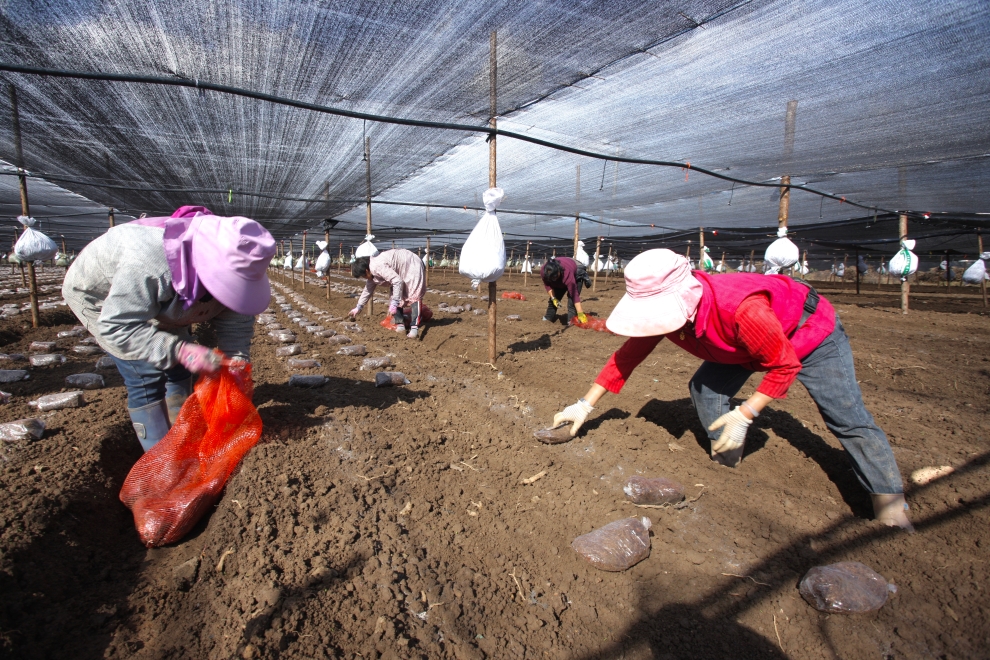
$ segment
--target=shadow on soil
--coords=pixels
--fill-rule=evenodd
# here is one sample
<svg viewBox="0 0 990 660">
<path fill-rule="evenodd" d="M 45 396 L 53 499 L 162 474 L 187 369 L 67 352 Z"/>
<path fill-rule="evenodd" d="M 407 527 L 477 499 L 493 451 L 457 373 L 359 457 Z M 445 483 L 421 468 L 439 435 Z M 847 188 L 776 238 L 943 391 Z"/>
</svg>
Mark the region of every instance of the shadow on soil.
<svg viewBox="0 0 990 660">
<path fill-rule="evenodd" d="M 21 658 L 62 658 L 69 648 L 73 657 L 82 659 L 101 658 L 113 634 L 116 619 L 126 614 L 127 600 L 139 577 L 145 552 L 136 535 L 132 515 L 120 502 L 117 496 L 126 474 L 142 452 L 128 423 L 111 428 L 98 445 L 99 458 L 93 470 L 82 475 L 82 481 L 68 485 L 70 489 L 45 497 L 42 511 L 36 508 L 27 515 L 44 517 L 45 530 L 28 545 L 5 557 L 6 570 L 0 573 L 0 632 L 0 657 Z M 38 478 L 52 477 L 52 472 L 42 472 Z"/>
<path fill-rule="evenodd" d="M 760 582 L 742 599 L 732 592 L 739 590 L 739 580 L 730 575 L 721 585 L 693 602 L 671 604 L 657 608 L 655 594 L 645 589 L 639 594 L 640 608 L 643 614 L 638 622 L 612 636 L 615 641 L 593 653 L 581 656 L 579 660 L 600 660 L 618 658 L 655 658 L 669 660 L 684 658 L 789 658 L 772 636 L 761 635 L 736 621 L 747 611 L 766 607 L 767 601 L 782 588 L 795 588 L 801 577 L 814 566 L 840 561 L 854 551 L 877 541 L 905 533 L 895 528 L 877 526 L 849 538 L 848 528 L 859 523 L 852 515 L 837 521 L 820 534 L 803 536 L 765 558 L 749 572 Z M 913 521 L 918 533 L 934 530 L 974 511 L 990 507 L 990 491 L 962 505 Z M 956 475 L 978 470 L 990 463 L 989 451 L 977 457 L 958 470 Z M 838 658 L 842 645 L 841 640 L 833 640 L 823 627 L 822 635 L 833 656 Z M 800 551 L 814 539 L 818 549 L 815 557 L 803 557 Z M 949 475 L 908 492 L 909 497 L 934 486 Z"/>
<path fill-rule="evenodd" d="M 805 428 L 803 424 L 789 413 L 777 410 L 768 409 L 754 424 L 747 435 L 744 458 L 763 449 L 769 438 L 764 429 L 769 429 L 816 462 L 835 485 L 845 502 L 857 517 L 872 518 L 872 506 L 870 498 L 856 479 L 844 450 L 830 446 L 822 437 Z M 654 399 L 646 403 L 637 415 L 663 428 L 677 439 L 690 430 L 698 445 L 707 455 L 710 451 L 710 443 L 707 433 L 700 423 L 690 398 L 673 401 L 661 401 Z"/>
</svg>

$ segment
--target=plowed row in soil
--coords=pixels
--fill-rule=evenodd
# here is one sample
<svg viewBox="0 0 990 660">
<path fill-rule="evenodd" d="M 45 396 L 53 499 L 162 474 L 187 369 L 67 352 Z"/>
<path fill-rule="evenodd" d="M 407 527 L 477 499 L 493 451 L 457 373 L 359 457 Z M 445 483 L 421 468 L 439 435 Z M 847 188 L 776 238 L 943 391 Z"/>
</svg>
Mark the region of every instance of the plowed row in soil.
<svg viewBox="0 0 990 660">
<path fill-rule="evenodd" d="M 906 483 L 917 535 L 894 532 L 870 520 L 870 502 L 801 385 L 761 415 L 750 432 L 745 459 L 736 470 L 714 464 L 687 395 L 687 381 L 700 362 L 664 343 L 638 369 L 621 395 L 604 397 L 580 436 L 567 444 L 543 446 L 531 434 L 584 393 L 622 338 L 541 321 L 546 299 L 542 288 L 517 276 L 501 280 L 499 290 L 522 291 L 528 301 L 498 300 L 498 360 L 487 365 L 487 316 L 439 311 L 440 301 L 486 307 L 461 277 L 433 272 L 427 302 L 437 314 L 417 341 L 378 327 L 379 318 L 359 317 L 363 333 L 346 332 L 372 356 L 390 355 L 412 383 L 403 387 L 374 388 L 374 373 L 278 313 L 279 323 L 296 330 L 305 355 L 317 358 L 329 382 L 320 389 L 289 388 L 286 359 L 275 357 L 276 341 L 259 328 L 253 343 L 256 401 L 265 425 L 262 442 L 248 455 L 213 512 L 181 543 L 149 551 L 140 545 L 128 511 L 116 499 L 121 483 L 140 451 L 129 424 L 120 375 L 107 373 L 107 388 L 87 393 L 84 408 L 46 413 L 49 431 L 37 442 L 6 447 L 0 473 L 0 656 L 15 658 L 620 658 L 985 658 L 990 644 L 988 568 L 990 321 L 974 294 L 921 294 L 908 317 L 897 312 L 894 289 L 860 296 L 823 286 L 850 334 L 866 404 L 888 433 L 905 479 L 922 466 L 954 466 L 955 472 L 924 487 Z M 848 560 L 864 562 L 898 587 L 897 595 L 875 615 L 821 615 L 800 599 L 796 582 L 813 565 Z M 574 537 L 631 514 L 653 520 L 651 557 L 622 573 L 598 572 L 569 548 Z M 31 380 L 4 386 L 15 398 L 0 410 L 3 422 L 32 415 L 28 399 L 65 388 L 65 375 L 92 370 L 95 359 L 73 356 L 68 340 L 58 340 L 69 361 L 61 367 L 31 370 Z M 31 340 L 49 340 L 77 323 L 65 307 L 42 311 L 42 327 L 34 331 L 24 314 L 0 322 L 0 352 L 26 353 Z M 684 508 L 642 509 L 627 503 L 621 489 L 632 474 L 669 477 L 685 485 L 689 502 Z M 354 304 L 341 287 L 357 282 L 333 278 L 337 289 L 289 287 L 312 304 L 342 317 Z M 622 294 L 622 283 L 613 278 L 585 296 L 585 309 L 605 316 Z M 289 296 L 288 302 L 312 320 L 325 324 Z M 754 376 L 740 394 L 748 395 L 760 380 Z"/>
</svg>

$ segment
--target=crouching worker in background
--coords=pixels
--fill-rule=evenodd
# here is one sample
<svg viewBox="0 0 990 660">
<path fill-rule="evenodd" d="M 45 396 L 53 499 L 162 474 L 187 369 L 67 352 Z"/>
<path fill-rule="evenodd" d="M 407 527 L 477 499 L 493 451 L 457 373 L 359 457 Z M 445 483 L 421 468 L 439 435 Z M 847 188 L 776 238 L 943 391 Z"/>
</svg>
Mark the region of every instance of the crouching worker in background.
<svg viewBox="0 0 990 660">
<path fill-rule="evenodd" d="M 910 529 L 900 474 L 888 440 L 865 407 L 855 373 L 849 340 L 831 304 L 812 289 L 786 276 L 742 273 L 711 276 L 699 270 L 691 271 L 685 258 L 665 249 L 653 249 L 636 256 L 625 269 L 626 293 L 607 320 L 609 331 L 631 338 L 610 358 L 586 396 L 554 417 L 554 426 L 572 422 L 571 435 L 575 435 L 605 392 L 618 393 L 635 368 L 665 338 L 704 361 L 689 383 L 691 398 L 701 422 L 709 432 L 712 460 L 734 468 L 742 457 L 747 431 L 755 417 L 774 399 L 784 398 L 795 379 L 800 380 L 816 404 L 828 428 L 841 442 L 863 487 L 871 494 L 876 517 L 885 524 Z M 729 402 L 756 370 L 767 373 L 753 395 L 734 409 Z"/>
<path fill-rule="evenodd" d="M 352 277 L 367 280 L 365 288 L 358 299 L 357 306 L 349 312 L 349 316 L 356 317 L 371 298 L 378 285 L 391 284 L 391 295 L 388 313 L 393 316 L 397 331 L 406 332 L 409 339 L 418 337 L 421 314 L 421 301 L 426 292 L 425 269 L 423 261 L 414 253 L 405 249 L 390 249 L 371 257 L 359 257 L 352 264 Z M 403 306 L 409 304 L 411 311 L 409 325 L 404 324 Z"/>
<path fill-rule="evenodd" d="M 567 321 L 568 325 L 576 316 L 581 323 L 587 323 L 587 317 L 583 311 L 580 296 L 581 287 L 590 287 L 591 283 L 588 279 L 586 267 L 571 258 L 563 257 L 553 257 L 541 267 L 541 279 L 550 297 L 543 321 L 555 321 L 559 305 L 565 294 L 568 296 Z"/>
<path fill-rule="evenodd" d="M 68 270 L 63 285 L 63 296 L 74 313 L 116 363 L 127 387 L 129 415 L 141 445 L 146 452 L 165 436 L 194 385 L 194 374 L 216 372 L 222 364 L 218 352 L 194 342 L 188 328 L 194 323 L 212 322 L 220 351 L 230 358 L 248 361 L 255 316 L 267 307 L 271 293 L 266 271 L 275 251 L 275 240 L 259 223 L 245 218 L 213 216 L 207 208 L 186 206 L 177 210 L 172 217 L 147 218 L 116 226 L 86 246 Z"/>
</svg>

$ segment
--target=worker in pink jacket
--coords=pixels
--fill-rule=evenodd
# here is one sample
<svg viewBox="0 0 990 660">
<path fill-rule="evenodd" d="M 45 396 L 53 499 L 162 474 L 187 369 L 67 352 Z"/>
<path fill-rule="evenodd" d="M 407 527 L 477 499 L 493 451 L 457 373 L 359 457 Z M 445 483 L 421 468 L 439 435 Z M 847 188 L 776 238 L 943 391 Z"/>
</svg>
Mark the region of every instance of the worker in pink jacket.
<svg viewBox="0 0 990 660">
<path fill-rule="evenodd" d="M 352 264 L 352 277 L 367 280 L 365 288 L 358 300 L 356 307 L 349 312 L 350 317 L 355 317 L 370 299 L 378 286 L 387 283 L 391 285 L 391 296 L 389 306 L 389 314 L 393 316 L 398 331 L 406 331 L 408 339 L 418 337 L 421 315 L 422 299 L 426 292 L 425 269 L 423 261 L 414 253 L 405 249 L 391 249 L 380 253 L 375 256 L 357 258 Z M 411 312 L 409 325 L 406 327 L 402 308 L 409 304 Z"/>
</svg>

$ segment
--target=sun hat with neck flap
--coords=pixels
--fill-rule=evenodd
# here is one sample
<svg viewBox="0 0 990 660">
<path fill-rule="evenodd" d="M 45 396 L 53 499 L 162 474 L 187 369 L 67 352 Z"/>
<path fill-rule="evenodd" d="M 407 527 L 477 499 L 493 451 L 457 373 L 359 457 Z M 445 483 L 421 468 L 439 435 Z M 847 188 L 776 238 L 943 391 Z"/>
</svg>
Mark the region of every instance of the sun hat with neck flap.
<svg viewBox="0 0 990 660">
<path fill-rule="evenodd" d="M 268 306 L 271 294 L 270 283 L 266 271 L 275 253 L 275 240 L 267 230 L 254 220 L 242 217 L 224 217 L 208 215 L 199 215 L 193 228 L 191 255 L 196 274 L 206 290 L 228 309 L 238 313 L 252 316 L 260 313 Z"/>
<path fill-rule="evenodd" d="M 615 334 L 630 337 L 641 337 L 663 335 L 679 329 L 694 318 L 702 297 L 703 287 L 700 281 L 693 277 L 688 260 L 684 257 L 666 249 L 652 249 L 638 255 L 627 264 L 624 274 L 627 291 L 606 321 L 606 327 Z"/>
</svg>

